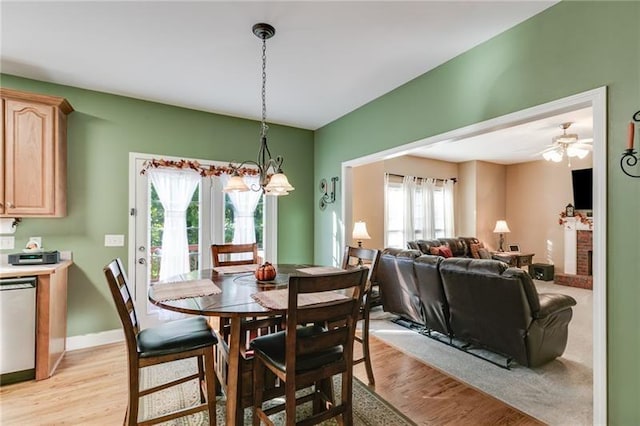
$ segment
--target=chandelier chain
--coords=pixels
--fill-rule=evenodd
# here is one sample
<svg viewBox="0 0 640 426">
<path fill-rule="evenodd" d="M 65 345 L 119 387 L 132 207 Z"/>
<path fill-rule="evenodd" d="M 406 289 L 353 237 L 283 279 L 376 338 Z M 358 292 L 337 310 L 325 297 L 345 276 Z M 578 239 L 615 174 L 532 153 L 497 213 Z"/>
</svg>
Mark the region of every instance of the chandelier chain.
<svg viewBox="0 0 640 426">
<path fill-rule="evenodd" d="M 263 36 L 262 39 L 263 44 L 262 45 L 262 89 L 261 93 L 262 99 L 262 124 L 261 135 L 262 137 L 266 136 L 267 131 L 268 127 L 266 124 L 266 37 Z"/>
</svg>

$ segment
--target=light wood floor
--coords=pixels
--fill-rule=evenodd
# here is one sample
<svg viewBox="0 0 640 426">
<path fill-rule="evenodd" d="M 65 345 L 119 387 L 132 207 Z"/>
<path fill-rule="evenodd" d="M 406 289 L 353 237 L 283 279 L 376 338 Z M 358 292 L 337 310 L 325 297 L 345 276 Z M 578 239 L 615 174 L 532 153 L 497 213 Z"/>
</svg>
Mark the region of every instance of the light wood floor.
<svg viewBox="0 0 640 426">
<path fill-rule="evenodd" d="M 69 352 L 65 356 L 55 375 L 49 379 L 37 382 L 31 381 L 5 386 L 0 389 L 0 425 L 117 425 L 122 424 L 126 407 L 127 389 L 126 354 L 123 343 Z M 376 392 L 415 422 L 422 425 L 540 425 L 537 421 L 487 395 L 473 389 L 404 354 L 372 337 L 371 342 L 373 363 L 376 380 Z M 362 363 L 355 368 L 355 375 L 366 384 L 366 374 Z"/>
</svg>

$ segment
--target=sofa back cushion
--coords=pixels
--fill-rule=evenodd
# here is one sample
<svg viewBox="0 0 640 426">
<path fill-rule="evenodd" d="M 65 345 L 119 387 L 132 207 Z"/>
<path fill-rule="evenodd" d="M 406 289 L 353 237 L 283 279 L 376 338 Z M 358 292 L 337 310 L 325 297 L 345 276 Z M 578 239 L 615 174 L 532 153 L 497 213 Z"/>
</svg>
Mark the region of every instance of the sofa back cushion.
<svg viewBox="0 0 640 426">
<path fill-rule="evenodd" d="M 479 343 L 497 352 L 511 355 L 515 360 L 523 365 L 527 365 L 527 355 L 524 341 L 532 316 L 530 305 L 522 280 L 523 276 L 517 273 L 504 274 L 508 266 L 501 261 L 464 258 L 452 258 L 441 261 L 440 270 L 444 290 L 449 306 L 451 327 L 457 336 L 472 342 Z"/>
<path fill-rule="evenodd" d="M 453 257 L 465 257 L 467 254 L 467 249 L 466 242 L 459 238 L 439 238 L 440 243 L 450 249 Z"/>
<path fill-rule="evenodd" d="M 419 296 L 423 306 L 424 313 L 425 325 L 431 329 L 447 335 L 451 335 L 451 329 L 449 323 L 449 307 L 445 296 L 439 269 L 440 264 L 444 259 L 440 256 L 424 255 L 415 259 L 414 266 L 417 281 Z"/>
<path fill-rule="evenodd" d="M 381 297 L 384 310 L 404 317 L 417 323 L 424 325 L 424 321 L 422 311 L 417 282 L 414 272 L 414 260 L 422 254 L 419 250 L 388 249 L 382 252 L 377 270 L 377 278 L 380 289 Z"/>
</svg>

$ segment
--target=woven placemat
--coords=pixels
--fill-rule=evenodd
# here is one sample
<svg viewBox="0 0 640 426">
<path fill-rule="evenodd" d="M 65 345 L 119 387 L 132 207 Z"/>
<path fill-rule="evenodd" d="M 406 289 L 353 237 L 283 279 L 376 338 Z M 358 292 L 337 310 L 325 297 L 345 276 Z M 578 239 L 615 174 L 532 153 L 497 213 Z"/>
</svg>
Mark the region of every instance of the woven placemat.
<svg viewBox="0 0 640 426">
<path fill-rule="evenodd" d="M 201 279 L 199 280 L 183 281 L 179 282 L 159 283 L 153 286 L 153 293 L 155 300 L 160 301 L 175 300 L 193 297 L 204 296 L 221 293 L 221 289 L 214 283 L 211 280 Z"/>
<path fill-rule="evenodd" d="M 252 298 L 261 305 L 269 309 L 278 310 L 284 310 L 288 308 L 288 289 L 281 289 L 279 290 L 264 291 L 258 293 L 252 294 Z M 298 307 L 331 302 L 348 299 L 349 297 L 343 294 L 330 291 L 329 292 L 309 293 L 299 294 L 298 299 Z"/>
</svg>

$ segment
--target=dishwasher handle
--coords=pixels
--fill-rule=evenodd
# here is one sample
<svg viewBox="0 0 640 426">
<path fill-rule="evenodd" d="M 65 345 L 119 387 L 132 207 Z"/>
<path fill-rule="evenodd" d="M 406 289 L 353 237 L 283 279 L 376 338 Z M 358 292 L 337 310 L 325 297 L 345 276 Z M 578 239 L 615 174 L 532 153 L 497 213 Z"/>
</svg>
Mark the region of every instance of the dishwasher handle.
<svg viewBox="0 0 640 426">
<path fill-rule="evenodd" d="M 19 278 L 6 278 L 0 279 L 0 291 L 35 288 L 36 287 L 37 277 L 21 277 Z"/>
</svg>

